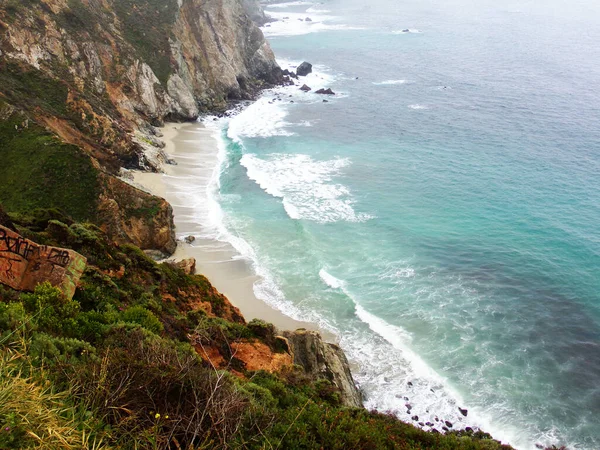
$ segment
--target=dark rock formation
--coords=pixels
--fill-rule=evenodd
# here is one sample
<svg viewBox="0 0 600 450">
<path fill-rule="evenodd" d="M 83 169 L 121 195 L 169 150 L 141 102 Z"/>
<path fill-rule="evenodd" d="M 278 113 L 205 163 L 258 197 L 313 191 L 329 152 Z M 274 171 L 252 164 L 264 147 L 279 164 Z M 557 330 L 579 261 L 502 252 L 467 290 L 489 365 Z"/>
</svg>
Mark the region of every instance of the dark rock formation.
<svg viewBox="0 0 600 450">
<path fill-rule="evenodd" d="M 288 70 L 289 69 L 284 69 L 282 72 L 283 76 L 288 76 L 292 78 L 298 79 L 298 75 L 297 74 L 293 72 Z"/>
<path fill-rule="evenodd" d="M 467 417 L 468 413 L 468 411 L 469 410 L 458 407 L 459 411 L 463 416 Z"/>
<path fill-rule="evenodd" d="M 331 88 L 324 89 L 322 88 L 316 91 L 315 92 L 315 93 L 323 95 L 335 95 L 335 92 L 331 90 Z"/>
<path fill-rule="evenodd" d="M 356 407 L 362 407 L 362 397 L 353 380 L 345 354 L 337 345 L 324 342 L 320 334 L 316 332 L 300 329 L 293 332 L 287 331 L 282 334 L 288 340 L 295 364 L 301 366 L 310 377 L 327 379 L 339 390 L 342 403 L 347 406 Z"/>
<path fill-rule="evenodd" d="M 312 90 L 310 87 L 305 84 L 299 89 L 305 92 L 308 92 Z"/>
<path fill-rule="evenodd" d="M 307 62 L 303 62 L 297 67 L 296 72 L 298 76 L 305 76 L 311 73 L 312 73 L 312 64 L 311 64 Z"/>
</svg>

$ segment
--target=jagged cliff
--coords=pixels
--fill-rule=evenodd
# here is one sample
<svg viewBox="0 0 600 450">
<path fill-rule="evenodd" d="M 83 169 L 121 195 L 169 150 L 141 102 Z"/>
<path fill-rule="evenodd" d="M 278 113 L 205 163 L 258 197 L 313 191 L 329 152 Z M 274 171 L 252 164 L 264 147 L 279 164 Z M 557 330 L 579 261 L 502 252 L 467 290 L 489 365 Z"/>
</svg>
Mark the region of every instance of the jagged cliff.
<svg viewBox="0 0 600 450">
<path fill-rule="evenodd" d="M 175 248 L 170 206 L 128 185 L 115 177 L 121 167 L 158 170 L 156 160 L 160 160 L 162 144 L 155 126 L 167 119 L 193 120 L 203 111 L 224 110 L 230 100 L 252 98 L 260 89 L 281 81 L 281 72 L 267 42 L 247 13 L 255 2 L 234 0 L 6 0 L 0 3 L 0 100 L 3 106 L 2 119 L 15 129 L 12 135 L 0 137 L 4 159 L 16 164 L 4 170 L 20 171 L 17 160 L 23 153 L 18 141 L 33 129 L 37 137 L 45 133 L 77 148 L 91 159 L 87 169 L 95 180 L 93 204 L 86 215 L 75 216 L 98 223 L 119 242 L 132 242 L 144 248 L 154 248 L 169 254 Z M 36 194 L 49 194 L 40 199 L 47 206 L 56 206 L 71 214 L 80 205 L 53 204 L 52 183 L 50 179 Z M 18 198 L 3 198 L 0 191 L 0 199 L 8 210 L 20 210 L 34 201 L 24 193 Z M 44 156 L 45 149 L 39 146 L 30 152 L 29 157 Z M 68 174 L 58 171 L 57 180 L 64 179 Z"/>
</svg>

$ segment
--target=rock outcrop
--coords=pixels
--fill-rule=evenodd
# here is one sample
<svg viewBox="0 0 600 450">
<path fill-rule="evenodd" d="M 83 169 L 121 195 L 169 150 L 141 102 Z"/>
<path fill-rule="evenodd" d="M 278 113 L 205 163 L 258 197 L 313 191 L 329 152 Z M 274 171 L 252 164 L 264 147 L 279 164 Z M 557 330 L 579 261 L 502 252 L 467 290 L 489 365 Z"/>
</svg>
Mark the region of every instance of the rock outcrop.
<svg viewBox="0 0 600 450">
<path fill-rule="evenodd" d="M 324 342 L 321 335 L 317 332 L 300 329 L 293 332 L 289 331 L 283 332 L 283 336 L 288 340 L 294 363 L 304 368 L 305 372 L 316 379 L 321 378 L 328 380 L 339 390 L 342 404 L 352 407 L 362 407 L 362 397 L 354 382 L 346 356 L 338 345 Z"/>
</svg>

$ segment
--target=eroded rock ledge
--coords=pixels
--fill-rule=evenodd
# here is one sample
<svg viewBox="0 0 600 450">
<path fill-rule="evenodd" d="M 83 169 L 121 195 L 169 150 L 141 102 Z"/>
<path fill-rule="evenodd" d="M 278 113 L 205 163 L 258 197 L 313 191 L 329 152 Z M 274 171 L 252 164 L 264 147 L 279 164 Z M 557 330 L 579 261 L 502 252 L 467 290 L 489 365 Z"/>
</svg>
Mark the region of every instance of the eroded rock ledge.
<svg viewBox="0 0 600 450">
<path fill-rule="evenodd" d="M 325 379 L 331 382 L 339 391 L 342 403 L 346 406 L 355 407 L 362 407 L 362 397 L 353 379 L 346 356 L 339 346 L 324 341 L 318 332 L 301 329 L 294 331 L 283 331 L 283 336 L 288 340 L 294 364 L 301 366 L 307 374 L 315 379 Z"/>
</svg>

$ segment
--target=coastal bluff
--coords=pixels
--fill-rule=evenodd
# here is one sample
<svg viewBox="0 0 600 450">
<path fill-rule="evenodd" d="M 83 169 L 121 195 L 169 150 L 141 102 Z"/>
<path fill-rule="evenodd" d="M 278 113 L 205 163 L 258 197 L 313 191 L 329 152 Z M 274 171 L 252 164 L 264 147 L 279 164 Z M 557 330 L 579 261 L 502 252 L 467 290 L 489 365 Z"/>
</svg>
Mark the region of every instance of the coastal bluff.
<svg viewBox="0 0 600 450">
<path fill-rule="evenodd" d="M 122 168 L 160 171 L 165 158 L 159 127 L 166 120 L 195 120 L 200 113 L 224 111 L 231 102 L 252 99 L 263 89 L 279 83 L 283 76 L 273 53 L 259 28 L 249 15 L 261 14 L 258 2 L 231 0 L 107 0 L 102 2 L 81 0 L 2 1 L 0 9 L 0 143 L 6 164 L 0 171 L 0 179 L 8 181 L 0 189 L 0 201 L 9 212 L 24 212 L 33 207 L 59 208 L 78 220 L 87 220 L 98 224 L 119 242 L 130 242 L 142 248 L 169 254 L 175 250 L 172 213 L 168 204 L 129 185 L 120 177 Z M 17 192 L 14 173 L 29 175 L 30 188 Z M 77 175 L 85 185 L 85 193 L 73 188 L 67 197 L 65 184 L 74 185 Z M 59 152 L 63 162 L 49 168 Z M 44 180 L 27 172 L 42 172 Z"/>
</svg>

